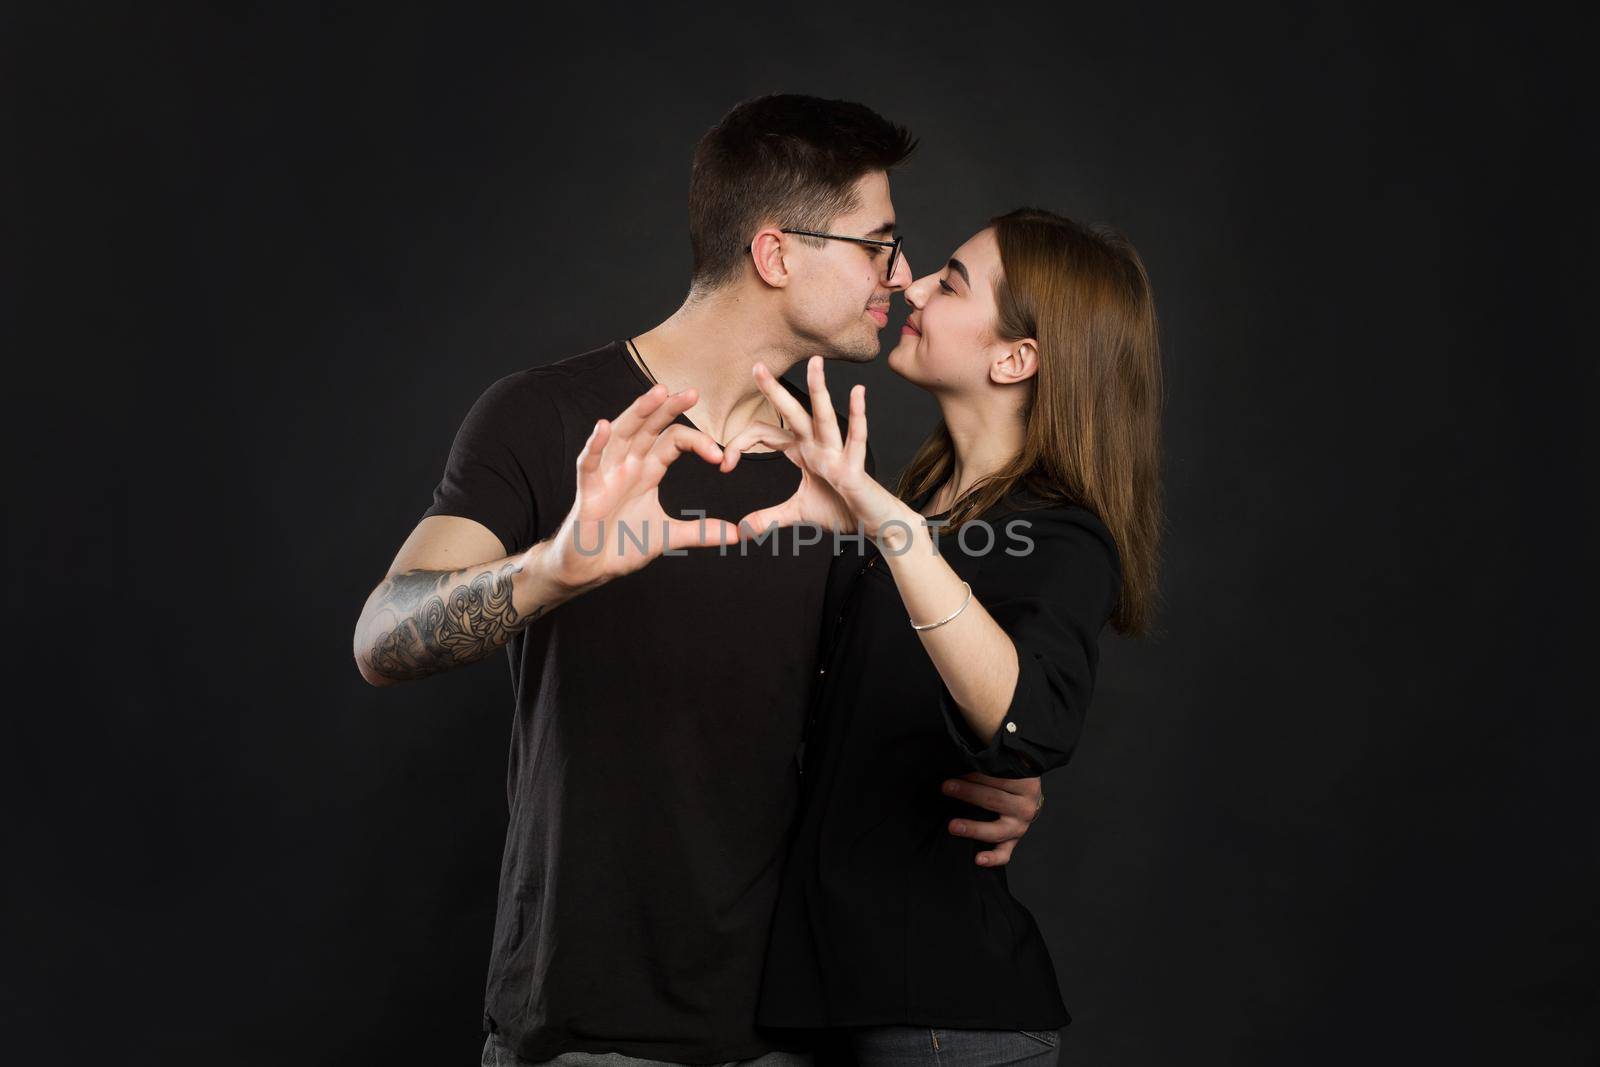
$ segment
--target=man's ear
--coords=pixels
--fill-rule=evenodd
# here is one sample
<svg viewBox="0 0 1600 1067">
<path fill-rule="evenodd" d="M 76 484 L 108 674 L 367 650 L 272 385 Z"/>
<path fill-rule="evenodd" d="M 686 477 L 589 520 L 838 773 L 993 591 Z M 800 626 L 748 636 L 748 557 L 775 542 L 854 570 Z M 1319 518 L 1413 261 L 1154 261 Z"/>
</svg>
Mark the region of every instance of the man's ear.
<svg viewBox="0 0 1600 1067">
<path fill-rule="evenodd" d="M 1008 342 L 1004 354 L 990 365 L 990 378 L 994 383 L 1005 385 L 1024 381 L 1036 375 L 1038 370 L 1038 347 L 1036 339 L 1028 338 L 1020 341 Z"/>
<path fill-rule="evenodd" d="M 769 225 L 756 233 L 749 249 L 755 271 L 764 283 L 777 288 L 786 287 L 791 276 L 785 262 L 783 236 L 779 228 Z"/>
</svg>

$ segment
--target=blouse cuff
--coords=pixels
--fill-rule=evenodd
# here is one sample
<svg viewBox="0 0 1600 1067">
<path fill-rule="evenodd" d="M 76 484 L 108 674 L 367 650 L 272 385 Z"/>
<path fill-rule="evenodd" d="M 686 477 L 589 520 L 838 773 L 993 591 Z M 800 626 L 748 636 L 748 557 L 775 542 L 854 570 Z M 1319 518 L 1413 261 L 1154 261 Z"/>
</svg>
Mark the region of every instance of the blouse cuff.
<svg viewBox="0 0 1600 1067">
<path fill-rule="evenodd" d="M 939 681 L 939 705 L 949 734 L 963 756 L 975 770 L 994 777 L 1009 778 L 1025 778 L 1039 775 L 1046 764 L 1042 754 L 1026 732 L 1030 725 L 1020 713 L 1036 703 L 1030 699 L 1034 683 L 1033 674 L 1022 661 L 1019 654 L 1018 677 L 1010 705 L 994 737 L 986 743 L 977 737 L 943 680 Z M 1030 724 L 1043 727 L 1042 723 Z"/>
</svg>

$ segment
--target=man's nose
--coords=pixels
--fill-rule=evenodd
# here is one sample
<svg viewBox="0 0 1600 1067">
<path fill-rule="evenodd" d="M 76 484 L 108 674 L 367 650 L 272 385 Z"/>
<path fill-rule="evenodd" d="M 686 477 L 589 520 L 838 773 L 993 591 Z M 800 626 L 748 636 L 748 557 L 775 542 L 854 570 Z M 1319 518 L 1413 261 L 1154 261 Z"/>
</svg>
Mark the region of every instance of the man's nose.
<svg viewBox="0 0 1600 1067">
<path fill-rule="evenodd" d="M 894 274 L 886 281 L 886 287 L 892 290 L 905 290 L 913 281 L 914 275 L 909 265 L 909 261 L 903 250 L 895 263 Z"/>
</svg>

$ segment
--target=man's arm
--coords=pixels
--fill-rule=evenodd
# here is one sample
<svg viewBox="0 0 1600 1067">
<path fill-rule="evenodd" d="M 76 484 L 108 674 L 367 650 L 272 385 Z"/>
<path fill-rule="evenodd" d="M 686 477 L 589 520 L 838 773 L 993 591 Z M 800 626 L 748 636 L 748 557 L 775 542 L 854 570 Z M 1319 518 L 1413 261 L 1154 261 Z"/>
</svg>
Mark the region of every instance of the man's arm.
<svg viewBox="0 0 1600 1067">
<path fill-rule="evenodd" d="M 563 584 L 550 570 L 550 542 L 541 542 L 521 554 L 507 556 L 498 538 L 478 521 L 454 516 L 430 516 L 422 519 L 402 546 L 385 577 L 368 598 L 355 629 L 354 656 L 363 679 L 379 687 L 419 678 L 483 659 L 507 643 L 512 636 L 550 610 L 584 590 Z"/>
<path fill-rule="evenodd" d="M 599 419 L 576 460 L 576 493 L 563 523 L 553 535 L 522 552 L 508 555 L 506 546 L 487 526 L 463 516 L 429 515 L 420 522 L 400 550 L 387 575 L 368 598 L 355 628 L 353 653 L 363 679 L 378 687 L 420 678 L 483 659 L 508 642 L 511 636 L 565 601 L 648 564 L 670 544 L 681 549 L 738 542 L 738 529 L 726 521 L 699 522 L 671 519 L 661 509 L 657 489 L 668 466 L 687 451 L 712 464 L 721 463 L 723 451 L 706 433 L 672 422 L 698 398 L 692 387 L 670 396 L 659 384 L 641 396 L 615 420 Z"/>
</svg>

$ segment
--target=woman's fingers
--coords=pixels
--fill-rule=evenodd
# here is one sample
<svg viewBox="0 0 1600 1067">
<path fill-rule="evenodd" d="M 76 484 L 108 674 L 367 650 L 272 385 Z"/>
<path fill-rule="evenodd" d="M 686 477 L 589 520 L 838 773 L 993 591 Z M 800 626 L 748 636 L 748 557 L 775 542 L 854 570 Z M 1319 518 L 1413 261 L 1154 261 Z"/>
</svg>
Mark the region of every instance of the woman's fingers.
<svg viewBox="0 0 1600 1067">
<path fill-rule="evenodd" d="M 845 446 L 846 461 L 851 469 L 865 469 L 866 447 L 868 433 L 865 400 L 865 384 L 858 384 L 852 388 L 850 395 L 848 418 L 848 436 Z"/>
<path fill-rule="evenodd" d="M 811 402 L 811 412 L 814 434 L 818 442 L 831 449 L 841 449 L 843 445 L 832 402 L 826 386 L 824 364 L 822 356 L 813 356 L 807 362 L 807 381 Z"/>
<path fill-rule="evenodd" d="M 756 362 L 751 369 L 758 385 L 777 411 L 781 413 L 797 435 L 803 438 L 812 436 L 813 431 L 811 419 L 802 406 L 778 381 L 764 363 Z"/>
<path fill-rule="evenodd" d="M 798 440 L 792 432 L 765 422 L 756 421 L 750 424 L 723 447 L 724 456 L 720 469 L 725 473 L 734 469 L 743 451 L 759 443 L 780 451 L 789 448 Z"/>
</svg>

